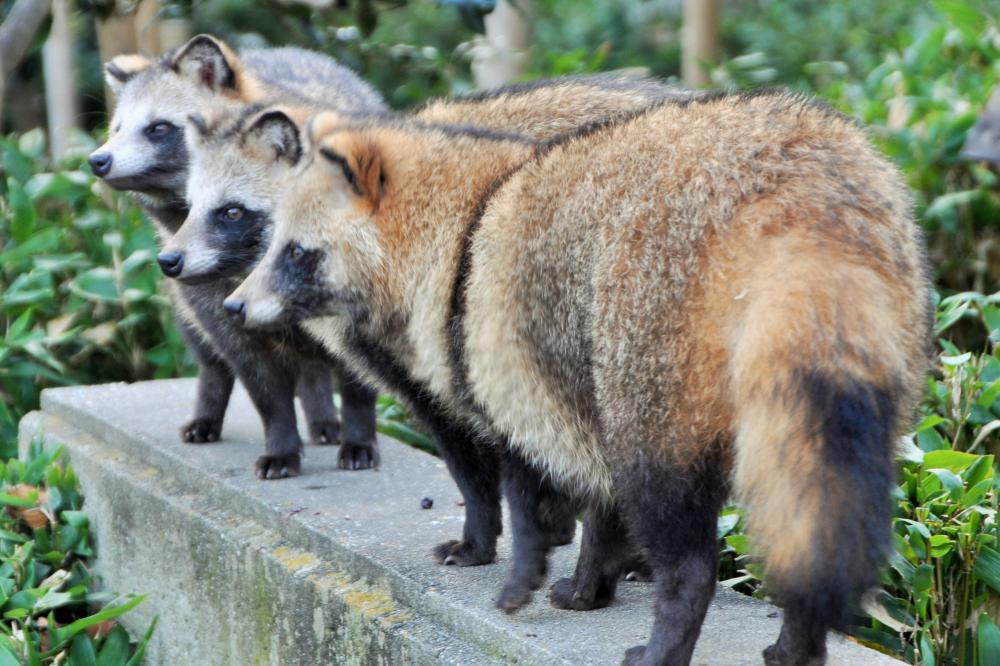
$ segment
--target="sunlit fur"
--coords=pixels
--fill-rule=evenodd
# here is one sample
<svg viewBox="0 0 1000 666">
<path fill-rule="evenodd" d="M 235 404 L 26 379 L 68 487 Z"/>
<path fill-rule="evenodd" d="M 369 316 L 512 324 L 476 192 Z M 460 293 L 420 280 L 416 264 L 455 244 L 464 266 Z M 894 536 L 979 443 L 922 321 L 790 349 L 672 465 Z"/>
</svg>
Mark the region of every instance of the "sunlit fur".
<svg viewBox="0 0 1000 666">
<path fill-rule="evenodd" d="M 765 91 L 755 95 L 712 95 L 687 103 L 666 103 L 534 149 L 514 141 L 491 141 L 396 124 L 327 124 L 316 137 L 319 148 L 344 156 L 361 179 L 384 179 L 384 188 L 355 194 L 341 167 L 317 155 L 290 178 L 278 208 L 272 250 L 238 292 L 251 303 L 267 298 L 280 252 L 294 243 L 324 252 L 326 278 L 337 293 L 349 290 L 362 302 L 365 316 L 351 323 L 379 333 L 434 391 L 453 396 L 462 383 L 489 422 L 559 481 L 595 502 L 618 502 L 662 584 L 656 627 L 647 651 L 630 652 L 629 663 L 687 661 L 712 592 L 714 513 L 729 479 L 751 513 L 750 526 L 774 590 L 786 603 L 786 633 L 768 655 L 771 664 L 823 659 L 825 628 L 842 620 L 847 601 L 872 581 L 888 545 L 892 444 L 909 420 L 925 367 L 930 313 L 920 233 L 910 217 L 910 197 L 896 170 L 876 154 L 856 126 L 830 109 L 793 95 Z M 460 356 L 468 371 L 464 381 L 449 352 L 449 315 L 465 234 L 472 234 Z M 697 548 L 688 553 L 684 534 L 668 532 L 673 524 L 690 524 Z M 306 323 L 318 337 L 344 324 L 328 319 Z M 698 515 L 675 514 L 690 503 Z"/>
</svg>

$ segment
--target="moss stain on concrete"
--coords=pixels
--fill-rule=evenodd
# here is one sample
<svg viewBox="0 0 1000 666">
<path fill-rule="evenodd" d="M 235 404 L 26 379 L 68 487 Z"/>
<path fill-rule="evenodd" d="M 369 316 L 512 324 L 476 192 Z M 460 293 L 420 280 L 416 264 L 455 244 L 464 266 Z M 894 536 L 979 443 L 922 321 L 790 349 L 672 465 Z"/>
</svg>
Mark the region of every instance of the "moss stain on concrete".
<svg viewBox="0 0 1000 666">
<path fill-rule="evenodd" d="M 285 568 L 294 573 L 300 570 L 314 565 L 318 559 L 314 554 L 307 552 L 303 552 L 293 551 L 286 547 L 282 546 L 272 550 L 271 555 L 277 559 Z"/>
</svg>

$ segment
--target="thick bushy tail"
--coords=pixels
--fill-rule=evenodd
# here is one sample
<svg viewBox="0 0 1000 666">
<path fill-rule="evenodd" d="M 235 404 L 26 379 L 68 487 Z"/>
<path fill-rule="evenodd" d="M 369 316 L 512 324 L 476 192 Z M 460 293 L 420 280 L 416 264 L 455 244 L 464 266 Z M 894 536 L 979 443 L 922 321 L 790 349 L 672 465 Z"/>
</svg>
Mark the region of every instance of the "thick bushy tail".
<svg viewBox="0 0 1000 666">
<path fill-rule="evenodd" d="M 904 287 L 858 261 L 816 261 L 816 255 L 796 250 L 779 268 L 765 267 L 757 271 L 746 294 L 747 304 L 734 331 L 730 359 L 730 392 L 736 420 L 736 487 L 749 511 L 751 538 L 765 561 L 765 585 L 786 609 L 786 620 L 809 627 L 820 641 L 827 628 L 843 625 L 851 602 L 876 580 L 890 543 L 894 443 L 910 412 L 922 368 L 921 328 L 919 294 L 905 293 Z"/>
</svg>

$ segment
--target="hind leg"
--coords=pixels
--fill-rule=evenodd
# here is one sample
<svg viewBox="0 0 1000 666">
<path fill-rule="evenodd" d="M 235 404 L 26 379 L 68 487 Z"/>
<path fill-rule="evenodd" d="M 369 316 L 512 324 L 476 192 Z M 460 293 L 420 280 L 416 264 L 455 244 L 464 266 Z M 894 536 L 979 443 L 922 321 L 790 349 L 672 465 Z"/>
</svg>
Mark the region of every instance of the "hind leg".
<svg viewBox="0 0 1000 666">
<path fill-rule="evenodd" d="M 724 495 L 724 487 L 717 463 L 705 461 L 697 469 L 671 470 L 640 458 L 637 464 L 623 474 L 616 474 L 618 498 L 632 533 L 643 549 L 656 581 L 656 596 L 653 627 L 649 644 L 627 650 L 623 664 L 649 666 L 684 665 L 689 663 L 710 601 L 714 594 L 717 562 L 716 520 Z"/>
<path fill-rule="evenodd" d="M 605 607 L 613 600 L 619 579 L 624 571 L 628 570 L 636 561 L 626 529 L 616 508 L 611 507 L 606 509 L 596 508 L 589 510 L 584 521 L 582 542 L 574 576 L 557 581 L 551 588 L 550 601 L 557 608 L 582 611 Z"/>
<path fill-rule="evenodd" d="M 499 608 L 509 613 L 529 603 L 532 593 L 543 584 L 547 571 L 547 557 L 551 548 L 571 541 L 575 528 L 575 507 L 573 502 L 544 478 L 540 471 L 509 448 L 505 457 L 503 487 L 510 509 L 513 546 L 513 565 L 496 603 Z"/>
<path fill-rule="evenodd" d="M 826 663 L 826 638 L 827 628 L 824 622 L 817 620 L 812 613 L 802 607 L 805 605 L 786 599 L 783 624 L 778 641 L 763 651 L 764 661 L 767 666 L 821 666 Z"/>
<path fill-rule="evenodd" d="M 308 429 L 312 443 L 322 445 L 339 443 L 341 427 L 333 402 L 333 369 L 330 364 L 320 360 L 304 360 L 300 365 L 296 383 L 296 394 L 300 399 L 308 424 Z"/>
</svg>

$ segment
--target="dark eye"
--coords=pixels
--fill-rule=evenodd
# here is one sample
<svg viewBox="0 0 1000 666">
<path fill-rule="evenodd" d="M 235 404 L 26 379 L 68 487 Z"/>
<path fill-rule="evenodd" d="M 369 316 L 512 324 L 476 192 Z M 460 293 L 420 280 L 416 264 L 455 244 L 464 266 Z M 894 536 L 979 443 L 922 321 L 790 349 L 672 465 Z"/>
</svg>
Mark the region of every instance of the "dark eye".
<svg viewBox="0 0 1000 666">
<path fill-rule="evenodd" d="M 299 244 L 297 243 L 290 246 L 289 250 L 289 254 L 290 258 L 294 261 L 298 261 L 304 256 L 305 252 L 304 248 Z"/>
<path fill-rule="evenodd" d="M 172 132 L 175 128 L 173 124 L 167 121 L 155 121 L 146 127 L 145 132 L 148 136 L 155 138 L 161 138 L 166 136 Z"/>
<path fill-rule="evenodd" d="M 228 206 L 220 209 L 217 214 L 220 221 L 231 223 L 235 223 L 240 221 L 243 219 L 245 212 L 243 208 L 239 206 Z"/>
</svg>

